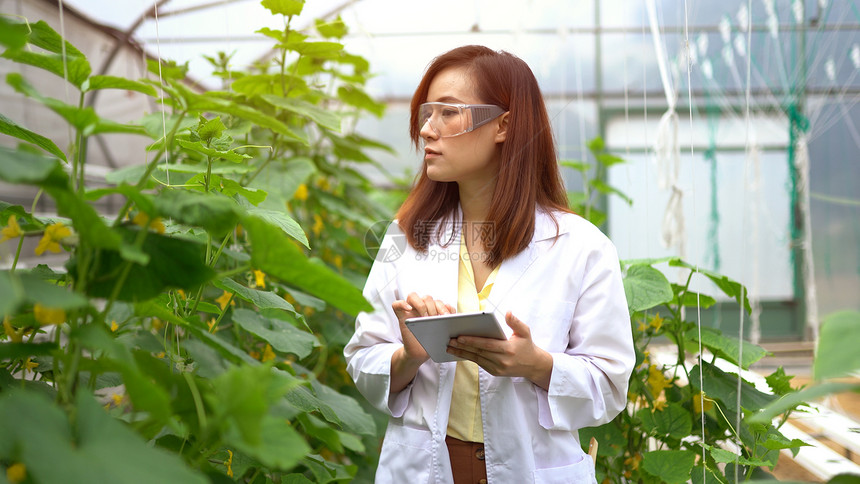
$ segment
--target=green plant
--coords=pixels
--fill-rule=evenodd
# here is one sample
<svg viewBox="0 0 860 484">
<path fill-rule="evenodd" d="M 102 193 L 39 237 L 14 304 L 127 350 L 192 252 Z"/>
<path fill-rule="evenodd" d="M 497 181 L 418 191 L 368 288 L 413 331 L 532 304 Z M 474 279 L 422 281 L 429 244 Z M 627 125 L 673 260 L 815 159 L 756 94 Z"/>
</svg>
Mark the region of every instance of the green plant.
<svg viewBox="0 0 860 484">
<path fill-rule="evenodd" d="M 597 226 L 603 225 L 607 218 L 606 212 L 595 207 L 597 196 L 618 196 L 627 203 L 632 205 L 632 200 L 625 194 L 617 188 L 606 183 L 609 168 L 618 164 L 627 163 L 624 159 L 612 154 L 606 148 L 602 137 L 595 137 L 588 142 L 588 148 L 594 160 L 594 164 L 583 160 L 563 160 L 558 163 L 562 166 L 573 169 L 580 173 L 583 181 L 583 191 L 568 191 L 568 199 L 572 210 Z M 593 176 L 589 176 L 593 171 Z"/>
<path fill-rule="evenodd" d="M 340 19 L 315 24 L 322 41 L 289 28 L 304 2 L 264 0 L 263 5 L 284 18 L 284 30 L 260 30 L 275 41 L 275 56 L 257 72 L 226 72 L 227 55 L 212 58 L 229 89 L 198 94 L 183 83 L 186 67 L 168 62 L 150 62 L 150 68 L 163 82 L 92 75 L 88 59 L 43 22 L 26 24 L 0 18 L 5 59 L 34 66 L 64 78 L 81 93 L 75 106 L 42 95 L 17 73 L 5 79 L 17 92 L 47 106 L 67 122 L 76 135 L 68 151 L 0 114 L 0 132 L 25 142 L 17 149 L 0 148 L 0 181 L 35 186 L 57 204 L 58 217 L 38 217 L 25 208 L 0 202 L 2 237 L 18 243 L 10 270 L 0 271 L 0 317 L 3 321 L 0 371 L 0 467 L 29 482 L 333 482 L 364 478 L 376 459 L 378 430 L 343 372 L 341 348 L 352 328 L 352 315 L 370 307 L 358 290 L 370 263 L 361 240 L 368 227 L 391 211 L 353 164 L 371 162 L 364 150 L 388 148 L 340 128 L 366 112 L 380 115 L 383 109 L 361 89 L 370 72 L 366 59 L 347 53 L 337 40 L 347 32 Z M 118 132 L 152 137 L 145 163 L 111 173 L 108 188 L 92 189 L 83 183 L 87 141 L 92 135 Z M 170 112 L 147 115 L 139 124 L 123 125 L 102 118 L 84 102 L 89 92 L 109 88 L 134 90 L 154 97 L 162 92 Z M 26 271 L 17 267 L 25 237 L 42 237 L 37 251 L 68 252 L 65 269 L 56 271 L 44 265 Z M 125 205 L 108 219 L 94 207 L 105 196 L 121 196 Z"/>
<path fill-rule="evenodd" d="M 774 467 L 781 448 L 796 451 L 804 443 L 786 438 L 777 430 L 787 418 L 787 413 L 775 426 L 771 421 L 751 422 L 744 419 L 792 391 L 789 376 L 780 368 L 766 378 L 772 393 L 761 392 L 745 380 L 738 381 L 737 374 L 720 368 L 717 359 L 745 369 L 766 355 L 766 351 L 760 347 L 710 328 L 700 328 L 686 317 L 686 308 L 699 306 L 706 309 L 716 303 L 713 297 L 691 291 L 690 284 L 694 276 L 707 278 L 749 312 L 749 303 L 742 285 L 725 276 L 695 267 L 677 258 L 624 261 L 624 284 L 630 310 L 637 360 L 630 382 L 628 408 L 608 424 L 579 432 L 584 444 L 594 437 L 600 442 L 597 463 L 599 479 L 605 482 L 655 482 L 680 483 L 692 478 L 693 482 L 702 482 L 703 473 L 707 482 L 734 482 L 736 465 L 740 477 L 746 480 L 758 475 L 760 467 Z M 660 361 L 648 350 L 655 339 L 669 343 L 676 358 L 672 362 Z M 666 263 L 684 273 L 684 284 L 672 284 L 654 265 Z M 741 398 L 737 400 L 739 383 Z"/>
</svg>

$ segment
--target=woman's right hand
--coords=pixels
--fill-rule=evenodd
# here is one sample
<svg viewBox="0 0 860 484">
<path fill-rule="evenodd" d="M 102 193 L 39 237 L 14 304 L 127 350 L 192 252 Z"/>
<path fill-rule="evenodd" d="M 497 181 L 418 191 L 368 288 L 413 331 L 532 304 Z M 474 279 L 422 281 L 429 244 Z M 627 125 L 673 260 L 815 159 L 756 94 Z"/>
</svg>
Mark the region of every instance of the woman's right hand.
<svg viewBox="0 0 860 484">
<path fill-rule="evenodd" d="M 453 307 L 428 295 L 423 297 L 412 291 L 404 300 L 397 300 L 392 303 L 392 307 L 398 319 L 403 342 L 403 356 L 410 362 L 419 366 L 429 359 L 428 354 L 405 324 L 405 319 L 416 317 L 430 316 L 455 313 L 456 311 Z"/>
</svg>

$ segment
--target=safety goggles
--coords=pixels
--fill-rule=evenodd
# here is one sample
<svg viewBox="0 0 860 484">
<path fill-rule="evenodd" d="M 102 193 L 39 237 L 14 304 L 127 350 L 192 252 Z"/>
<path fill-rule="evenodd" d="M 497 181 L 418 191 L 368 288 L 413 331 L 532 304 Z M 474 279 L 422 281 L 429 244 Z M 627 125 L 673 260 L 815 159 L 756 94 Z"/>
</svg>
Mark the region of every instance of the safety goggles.
<svg viewBox="0 0 860 484">
<path fill-rule="evenodd" d="M 438 137 L 453 137 L 470 132 L 504 114 L 505 110 L 499 106 L 486 104 L 455 104 L 436 102 L 430 102 L 420 105 L 418 121 L 420 131 L 428 121 L 431 128 Z"/>
</svg>

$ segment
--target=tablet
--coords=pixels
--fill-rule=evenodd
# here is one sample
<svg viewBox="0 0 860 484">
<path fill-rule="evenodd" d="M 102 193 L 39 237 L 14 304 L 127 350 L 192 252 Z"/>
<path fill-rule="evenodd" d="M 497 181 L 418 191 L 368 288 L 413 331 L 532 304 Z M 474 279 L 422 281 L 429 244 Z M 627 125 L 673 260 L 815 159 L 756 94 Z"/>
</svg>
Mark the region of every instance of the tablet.
<svg viewBox="0 0 860 484">
<path fill-rule="evenodd" d="M 461 335 L 476 336 L 498 339 L 507 339 L 507 338 L 493 312 L 475 312 L 411 318 L 405 321 L 406 326 L 415 336 L 434 362 L 438 363 L 464 360 L 446 352 L 449 340 Z"/>
</svg>

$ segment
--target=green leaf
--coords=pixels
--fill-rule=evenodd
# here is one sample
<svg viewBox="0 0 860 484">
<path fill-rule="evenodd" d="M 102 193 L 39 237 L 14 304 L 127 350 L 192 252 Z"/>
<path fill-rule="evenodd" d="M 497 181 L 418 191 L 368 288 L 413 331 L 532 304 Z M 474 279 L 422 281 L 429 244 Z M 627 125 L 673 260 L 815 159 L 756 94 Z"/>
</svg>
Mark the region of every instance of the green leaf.
<svg viewBox="0 0 860 484">
<path fill-rule="evenodd" d="M 179 139 L 175 141 L 183 148 L 201 153 L 209 157 L 216 159 L 224 159 L 235 163 L 239 163 L 243 161 L 251 158 L 251 156 L 246 154 L 239 154 L 232 150 L 224 151 L 214 149 L 206 146 L 200 141 L 193 142 Z"/>
<path fill-rule="evenodd" d="M 91 73 L 91 69 L 89 63 L 85 57 L 71 56 L 67 56 L 65 64 L 60 54 L 47 54 L 31 52 L 24 50 L 17 50 L 15 51 L 6 51 L 0 56 L 19 63 L 28 65 L 45 70 L 58 76 L 65 79 L 67 76 L 70 83 L 79 88 L 81 87 Z"/>
<path fill-rule="evenodd" d="M 94 208 L 67 187 L 46 187 L 46 191 L 53 197 L 57 204 L 57 210 L 59 214 L 70 218 L 80 239 L 95 247 L 109 249 L 120 250 L 123 257 L 128 258 L 140 259 L 141 254 L 130 245 L 124 245 L 120 234 L 114 229 L 107 226 L 103 218 L 96 212 Z"/>
<path fill-rule="evenodd" d="M 201 244 L 188 240 L 174 238 L 154 233 L 148 233 L 143 243 L 142 252 L 148 256 L 149 264 L 132 263 L 128 276 L 118 294 L 118 299 L 124 301 L 142 301 L 153 298 L 166 288 L 179 288 L 188 290 L 208 281 L 216 274 L 204 263 L 205 248 Z M 96 297 L 110 297 L 119 281 L 125 262 L 118 252 L 113 250 L 103 250 L 91 269 L 95 275 L 86 288 L 89 296 Z M 135 239 L 138 233 L 138 229 L 118 228 L 119 233 L 129 243 Z M 77 274 L 77 260 L 73 259 L 69 264 L 70 273 Z"/>
<path fill-rule="evenodd" d="M 823 319 L 813 365 L 813 376 L 817 380 L 847 376 L 860 369 L 860 351 L 857 351 L 857 344 L 860 340 L 860 311 L 841 311 L 827 316 Z"/>
<path fill-rule="evenodd" d="M 27 467 L 28 481 L 37 482 L 108 482 L 120 484 L 136 484 L 142 482 L 180 482 L 192 484 L 203 484 L 209 482 L 202 474 L 187 467 L 177 455 L 152 447 L 126 425 L 109 416 L 85 389 L 79 388 L 72 410 L 75 416 L 72 423 L 63 410 L 47 399 L 31 392 L 18 391 L 4 394 L 0 400 L 0 435 L 4 436 L 0 445 L 0 460 L 21 462 Z"/>
<path fill-rule="evenodd" d="M 152 300 L 135 304 L 135 315 L 141 317 L 155 317 L 181 327 L 210 347 L 214 349 L 226 359 L 234 363 L 252 366 L 259 366 L 259 362 L 237 347 L 215 335 L 208 332 L 197 326 L 191 324 L 187 321 L 174 315 L 172 311 L 167 309 L 164 304 L 160 304 Z"/>
<path fill-rule="evenodd" d="M 246 119 L 262 127 L 270 129 L 284 136 L 288 140 L 295 141 L 307 146 L 309 143 L 306 137 L 293 131 L 286 125 L 277 119 L 252 108 L 210 96 L 200 95 L 181 85 L 176 86 L 187 101 L 189 109 L 203 112 L 208 111 L 231 115 Z"/>
<path fill-rule="evenodd" d="M 147 59 L 147 70 L 156 76 L 166 80 L 180 81 L 186 78 L 188 70 L 188 61 L 181 65 L 176 62 L 177 61 L 161 59 Z"/>
<path fill-rule="evenodd" d="M 819 399 L 824 396 L 838 393 L 849 392 L 860 392 L 860 384 L 845 382 L 831 381 L 805 388 L 796 392 L 792 392 L 785 395 L 761 409 L 761 411 L 752 415 L 745 420 L 749 423 L 756 423 L 769 424 L 773 418 L 808 401 L 814 401 Z"/>
<path fill-rule="evenodd" d="M 265 94 L 260 97 L 273 106 L 279 108 L 284 109 L 305 118 L 307 118 L 318 124 L 326 129 L 337 132 L 341 132 L 341 117 L 337 112 L 319 107 L 315 105 L 300 99 L 282 97 L 269 94 Z"/>
<path fill-rule="evenodd" d="M 284 89 L 289 87 L 289 94 L 297 92 L 306 92 L 308 89 L 307 83 L 304 78 L 286 72 L 282 77 L 280 74 L 260 74 L 248 75 L 234 81 L 231 87 L 235 92 L 251 96 L 268 94 L 266 95 L 285 96 Z"/>
<path fill-rule="evenodd" d="M 300 15 L 304 5 L 304 0 L 262 0 L 261 5 L 269 10 L 274 14 L 279 14 L 289 16 Z"/>
<path fill-rule="evenodd" d="M 605 150 L 605 143 L 601 137 L 597 136 L 588 142 L 588 148 L 591 152 L 596 154 Z"/>
<path fill-rule="evenodd" d="M 233 180 L 225 177 L 220 177 L 216 178 L 213 174 L 213 181 L 215 185 L 220 187 L 220 192 L 225 195 L 232 197 L 238 194 L 245 198 L 251 204 L 255 206 L 258 205 L 264 201 L 268 195 L 266 191 L 254 188 L 245 187 Z"/>
<path fill-rule="evenodd" d="M 674 296 L 670 283 L 660 271 L 647 265 L 633 265 L 627 269 L 623 282 L 629 308 L 631 312 L 643 311 L 666 303 L 672 300 Z"/>
<path fill-rule="evenodd" d="M 785 395 L 789 393 L 793 390 L 790 383 L 793 378 L 791 375 L 786 375 L 783 368 L 780 367 L 769 375 L 765 377 L 765 379 L 769 386 L 776 395 Z"/>
<path fill-rule="evenodd" d="M 214 139 L 219 138 L 222 134 L 226 127 L 218 116 L 210 120 L 208 120 L 201 115 L 197 132 L 198 135 L 203 142 L 208 143 Z"/>
<path fill-rule="evenodd" d="M 65 40 L 44 21 L 39 21 L 30 25 L 31 32 L 28 39 L 29 43 L 35 46 L 55 54 L 62 54 L 64 49 L 68 56 L 84 57 L 84 54 L 73 45 Z"/>
<path fill-rule="evenodd" d="M 299 329 L 283 320 L 267 318 L 255 312 L 245 309 L 236 309 L 233 313 L 233 321 L 242 328 L 272 345 L 275 350 L 282 352 L 295 354 L 300 360 L 309 355 L 314 348 L 319 346 L 319 342 L 315 336 Z"/>
<path fill-rule="evenodd" d="M 695 307 L 708 308 L 714 305 L 716 301 L 713 297 L 703 294 L 687 290 L 688 291 L 684 291 L 680 301 L 676 298 L 673 299 L 673 303 L 689 307 Z M 677 294 L 684 290 L 683 286 L 672 283 L 673 291 Z"/>
<path fill-rule="evenodd" d="M 43 96 L 17 72 L 10 72 L 6 77 L 7 82 L 15 91 L 38 101 L 59 115 L 75 128 L 80 130 L 87 135 L 91 134 L 99 123 L 100 119 L 92 108 L 88 107 L 82 108 L 70 105 L 56 99 Z"/>
<path fill-rule="evenodd" d="M 624 200 L 629 205 L 633 205 L 633 200 L 625 194 L 618 189 L 607 184 L 599 179 L 591 179 L 590 182 L 591 186 L 598 190 L 601 193 L 609 195 L 610 194 L 614 194 L 618 196 Z"/>
<path fill-rule="evenodd" d="M 140 189 L 135 186 L 121 182 L 120 186 L 89 190 L 85 194 L 84 198 L 88 201 L 95 201 L 100 199 L 105 196 L 113 194 L 120 194 L 133 201 L 137 208 L 142 211 L 153 216 L 157 216 L 153 203 L 153 197 L 147 194 L 143 194 Z"/>
<path fill-rule="evenodd" d="M 6 134 L 30 143 L 36 145 L 66 162 L 66 156 L 50 139 L 28 130 L 18 125 L 11 120 L 0 113 L 0 133 Z"/>
<path fill-rule="evenodd" d="M 641 420 L 644 428 L 661 436 L 667 436 L 674 439 L 681 439 L 690 435 L 692 427 L 692 419 L 689 412 L 678 404 L 670 403 L 662 410 L 654 411 L 650 408 L 643 408 L 636 414 Z"/>
<path fill-rule="evenodd" d="M 343 38 L 348 32 L 348 28 L 339 15 L 336 19 L 331 21 L 327 21 L 322 19 L 317 19 L 315 22 L 315 26 L 320 35 L 327 38 Z"/>
<path fill-rule="evenodd" d="M 591 169 L 592 165 L 588 163 L 580 161 L 570 161 L 564 160 L 566 161 L 559 161 L 559 165 L 566 167 L 571 168 L 582 173 L 586 173 Z"/>
<path fill-rule="evenodd" d="M 0 226 L 4 226 L 8 225 L 9 218 L 13 215 L 15 216 L 20 227 L 24 231 L 28 231 L 43 230 L 47 223 L 26 212 L 26 211 L 21 205 L 13 205 L 0 200 Z"/>
<path fill-rule="evenodd" d="M 50 158 L 24 151 L 14 150 L 0 146 L 0 157 L 3 161 L 0 165 L 0 180 L 13 184 L 21 184 L 36 185 L 44 187 L 49 186 L 68 186 L 68 177 L 63 170 L 59 161 L 54 158 Z"/>
<path fill-rule="evenodd" d="M 331 409 L 332 409 L 339 419 L 344 429 L 358 434 L 371 436 L 376 435 L 376 427 L 373 419 L 354 398 L 343 394 L 315 380 L 311 382 L 318 398 Z"/>
<path fill-rule="evenodd" d="M 154 200 L 155 209 L 161 214 L 183 224 L 202 227 L 214 236 L 222 236 L 232 230 L 238 222 L 242 210 L 233 200 L 216 194 L 207 195 L 188 190 L 174 189 L 162 190 Z"/>
<path fill-rule="evenodd" d="M 205 164 L 196 165 L 184 164 L 179 163 L 175 164 L 159 164 L 157 168 L 161 171 L 167 171 L 179 173 L 186 173 L 205 174 L 207 171 Z M 254 170 L 252 166 L 231 163 L 229 164 L 219 164 L 214 161 L 211 170 L 211 174 L 238 174 L 247 173 Z"/>
<path fill-rule="evenodd" d="M 715 272 L 700 268 L 676 258 L 669 259 L 669 266 L 682 267 L 695 271 L 704 275 L 720 288 L 724 294 L 735 299 L 741 305 L 741 297 L 743 294 L 743 305 L 747 312 L 751 313 L 751 308 L 748 296 L 748 292 L 745 287 L 738 282 L 724 275 Z"/>
<path fill-rule="evenodd" d="M 356 87 L 347 85 L 338 87 L 338 97 L 345 103 L 370 112 L 380 117 L 384 114 L 385 104 L 374 100 L 362 90 Z"/>
<path fill-rule="evenodd" d="M 702 345 L 708 348 L 717 356 L 737 365 L 742 345 L 742 369 L 748 369 L 754 363 L 765 357 L 768 353 L 765 349 L 759 346 L 739 339 L 735 337 L 723 335 L 720 331 L 712 328 L 701 328 Z M 698 345 L 699 340 L 698 329 L 692 329 L 686 333 L 686 339 Z"/>
<path fill-rule="evenodd" d="M 607 167 L 626 162 L 625 160 L 617 156 L 607 153 L 598 153 L 595 157 L 599 163 Z"/>
<path fill-rule="evenodd" d="M 119 77 L 103 75 L 96 75 L 89 78 L 82 87 L 83 92 L 105 89 L 115 89 L 139 92 L 155 98 L 158 95 L 152 86 L 141 82 Z"/>
<path fill-rule="evenodd" d="M 285 234 L 302 243 L 306 248 L 310 249 L 309 241 L 304 231 L 298 223 L 288 215 L 283 212 L 258 208 L 252 208 L 248 210 L 248 214 L 255 216 L 271 224 L 280 228 Z"/>
<path fill-rule="evenodd" d="M 579 430 L 580 441 L 584 447 L 588 445 L 593 436 L 598 442 L 598 457 L 602 456 L 606 456 L 610 457 L 619 456 L 623 453 L 627 444 L 627 439 L 619 428 L 616 419 L 598 427 L 584 428 Z M 587 451 L 587 447 L 583 448 Z"/>
<path fill-rule="evenodd" d="M 158 383 L 142 372 L 137 362 L 129 349 L 112 336 L 105 326 L 93 324 L 81 327 L 72 333 L 72 339 L 92 351 L 98 351 L 101 355 L 100 360 L 111 363 L 114 368 L 122 374 L 123 382 L 136 409 L 140 411 L 146 411 L 154 418 L 161 422 L 166 423 L 172 414 L 170 397 L 165 389 Z"/>
<path fill-rule="evenodd" d="M 220 289 L 233 293 L 238 297 L 253 304 L 260 309 L 282 309 L 291 313 L 298 317 L 299 315 L 291 304 L 275 293 L 246 287 L 231 279 L 227 278 L 219 280 L 212 283 Z"/>
<path fill-rule="evenodd" d="M 16 273 L 14 276 L 9 274 L 9 277 L 19 277 L 21 287 L 25 293 L 24 302 L 32 304 L 38 303 L 46 307 L 68 310 L 83 308 L 87 307 L 89 303 L 88 299 L 76 292 L 73 292 L 70 288 L 62 287 L 52 283 L 44 281 L 36 276 L 25 273 Z M 4 272 L 2 274 L 8 274 Z"/>
<path fill-rule="evenodd" d="M 734 414 L 742 410 L 737 408 L 738 378 L 736 374 L 724 372 L 715 366 L 703 361 L 703 378 L 706 383 L 705 388 L 706 396 L 718 399 L 723 403 L 723 407 Z M 776 396 L 761 392 L 748 382 L 741 380 L 741 407 L 747 411 L 756 411 L 766 406 L 776 400 Z M 698 378 L 692 378 L 690 385 L 697 390 L 701 391 Z M 699 366 L 695 365 L 690 371 L 690 376 L 699 375 Z"/>
<path fill-rule="evenodd" d="M 690 473 L 695 463 L 696 453 L 688 450 L 660 450 L 643 453 L 642 466 L 648 473 L 661 479 L 661 481 L 669 484 L 684 483 L 690 478 Z"/>
<path fill-rule="evenodd" d="M 0 45 L 4 46 L 10 49 L 20 49 L 26 45 L 29 31 L 27 25 L 21 22 L 13 21 L 5 17 L 0 16 Z"/>
<path fill-rule="evenodd" d="M 255 216 L 244 217 L 243 224 L 249 235 L 251 242 L 252 266 L 277 279 L 320 298 L 350 314 L 372 310 L 372 306 L 365 300 L 359 289 L 324 265 L 310 261 L 292 241 L 288 239 L 281 229 Z"/>
<path fill-rule="evenodd" d="M 293 50 L 304 56 L 326 59 L 334 59 L 338 57 L 344 46 L 338 42 L 316 41 L 314 42 L 289 42 L 286 46 L 288 49 Z"/>
<path fill-rule="evenodd" d="M 4 342 L 0 346 L 0 361 L 19 359 L 23 359 L 35 356 L 47 356 L 51 355 L 53 351 L 59 349 L 55 343 L 26 343 Z"/>
<path fill-rule="evenodd" d="M 260 443 L 251 446 L 247 441 L 231 439 L 229 440 L 243 453 L 255 459 L 265 466 L 278 470 L 289 470 L 295 467 L 311 449 L 299 433 L 286 420 L 267 416 L 263 419 Z"/>
</svg>

